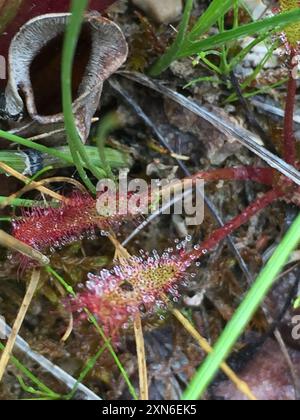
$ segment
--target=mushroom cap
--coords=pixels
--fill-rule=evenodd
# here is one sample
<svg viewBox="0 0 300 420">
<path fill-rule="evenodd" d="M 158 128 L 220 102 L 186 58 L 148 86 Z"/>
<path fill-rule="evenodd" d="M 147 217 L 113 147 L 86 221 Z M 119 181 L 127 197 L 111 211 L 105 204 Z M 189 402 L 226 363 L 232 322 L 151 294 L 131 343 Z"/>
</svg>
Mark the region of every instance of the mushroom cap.
<svg viewBox="0 0 300 420">
<path fill-rule="evenodd" d="M 36 93 L 33 86 L 31 70 L 34 61 L 51 42 L 64 33 L 70 14 L 65 13 L 42 15 L 34 18 L 24 25 L 12 40 L 9 52 L 9 80 L 6 88 L 5 99 L 5 111 L 12 119 L 16 119 L 24 113 L 25 107 L 31 119 L 40 124 L 54 124 L 63 122 L 64 118 L 62 112 L 46 115 L 41 115 L 37 106 Z M 75 98 L 73 103 L 74 113 L 79 133 L 84 143 L 89 134 L 92 119 L 98 107 L 102 91 L 104 81 L 110 76 L 126 61 L 128 50 L 126 40 L 120 28 L 113 22 L 103 17 L 98 12 L 90 12 L 85 15 L 84 22 L 84 27 L 88 29 L 90 36 L 90 46 L 83 46 L 82 52 L 89 47 L 89 56 L 76 92 Z M 41 73 L 40 78 L 48 87 L 51 81 Z M 46 52 L 51 55 L 58 54 L 55 49 Z M 58 72 L 57 79 L 60 80 L 60 60 L 59 67 L 55 70 Z M 60 105 L 60 89 L 57 98 Z M 82 56 L 77 59 L 82 62 Z"/>
</svg>

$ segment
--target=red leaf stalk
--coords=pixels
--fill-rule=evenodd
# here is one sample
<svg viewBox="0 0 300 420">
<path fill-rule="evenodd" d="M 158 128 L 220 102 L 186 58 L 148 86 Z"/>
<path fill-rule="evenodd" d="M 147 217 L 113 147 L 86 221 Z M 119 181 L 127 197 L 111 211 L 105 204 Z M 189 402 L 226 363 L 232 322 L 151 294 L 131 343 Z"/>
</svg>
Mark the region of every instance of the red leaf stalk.
<svg viewBox="0 0 300 420">
<path fill-rule="evenodd" d="M 253 181 L 267 185 L 273 186 L 274 180 L 274 176 L 276 172 L 270 168 L 239 167 L 237 168 L 224 168 L 207 171 L 203 171 L 199 172 L 192 177 L 192 179 L 202 179 L 205 181 L 233 180 L 236 181 Z"/>
<path fill-rule="evenodd" d="M 117 209 L 108 212 L 109 209 L 98 205 L 96 200 L 87 194 L 86 195 L 77 193 L 72 195 L 66 203 L 55 209 L 51 208 L 45 209 L 38 208 L 24 214 L 22 218 L 13 222 L 13 236 L 21 241 L 43 253 L 51 252 L 58 248 L 60 248 L 84 237 L 94 237 L 96 229 L 107 232 L 111 228 L 117 227 L 126 220 L 133 220 L 139 217 L 139 213 L 131 213 L 127 208 L 127 214 L 120 213 Z M 226 180 L 250 180 L 259 182 L 270 186 L 274 185 L 279 189 L 281 185 L 278 178 L 279 185 L 276 185 L 276 172 L 269 168 L 261 168 L 241 167 L 239 168 L 227 168 L 204 172 L 200 172 L 192 177 L 192 180 L 199 178 L 209 181 Z M 299 197 L 294 192 L 293 187 L 289 185 L 289 189 L 283 188 L 286 198 L 289 191 L 289 202 L 295 202 L 295 197 Z M 117 196 L 117 203 L 122 202 L 121 198 Z M 151 200 L 151 195 L 147 198 Z M 259 205 L 257 210 L 260 210 Z"/>
<path fill-rule="evenodd" d="M 296 144 L 294 132 L 294 115 L 296 100 L 297 84 L 297 80 L 294 73 L 294 69 L 296 64 L 296 53 L 293 48 L 291 55 L 290 62 L 290 73 L 287 90 L 287 94 L 285 111 L 284 126 L 284 137 L 283 141 L 284 159 L 286 162 L 294 166 L 296 165 Z"/>
<path fill-rule="evenodd" d="M 284 196 L 284 193 L 278 190 L 272 189 L 260 197 L 248 206 L 244 211 L 222 227 L 214 231 L 208 239 L 201 244 L 201 246 L 196 246 L 193 251 L 183 256 L 183 259 L 193 261 L 199 259 L 203 255 L 215 248 L 219 243 L 248 221 L 256 214 L 268 206 L 275 201 Z"/>
</svg>

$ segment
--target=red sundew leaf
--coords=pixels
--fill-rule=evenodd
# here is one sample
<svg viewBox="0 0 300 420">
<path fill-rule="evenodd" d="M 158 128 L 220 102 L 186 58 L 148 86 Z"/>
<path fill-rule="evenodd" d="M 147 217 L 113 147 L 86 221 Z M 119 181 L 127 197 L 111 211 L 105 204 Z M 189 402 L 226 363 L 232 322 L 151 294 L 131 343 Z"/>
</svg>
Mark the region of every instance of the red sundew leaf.
<svg viewBox="0 0 300 420">
<path fill-rule="evenodd" d="M 105 216 L 99 214 L 99 209 L 106 210 L 98 206 L 96 200 L 87 193 L 73 192 L 64 203 L 55 208 L 34 208 L 23 212 L 23 216 L 13 221 L 13 225 L 12 236 L 29 246 L 37 250 L 46 254 L 50 254 L 56 250 L 86 237 L 93 238 L 98 230 L 103 236 L 111 229 L 117 229 L 125 221 L 137 217 L 132 213 L 122 215 L 115 213 Z M 25 265 L 30 265 L 30 261 L 24 260 Z"/>
<path fill-rule="evenodd" d="M 13 229 L 12 234 L 15 238 L 37 250 L 49 254 L 53 253 L 57 249 L 61 248 L 85 237 L 93 238 L 97 229 L 108 231 L 113 226 L 113 221 L 99 216 L 96 211 L 96 202 L 94 198 L 87 194 L 83 194 L 78 192 L 69 197 L 68 200 L 57 208 L 36 208 L 30 211 L 24 212 L 24 216 L 13 222 Z M 35 265 L 33 261 L 20 256 L 19 262 L 26 268 Z"/>
<path fill-rule="evenodd" d="M 96 227 L 98 223 L 105 222 L 96 215 L 96 205 L 95 201 L 90 195 L 76 194 L 58 208 L 34 209 L 28 214 L 13 223 L 13 236 L 21 241 L 34 248 L 44 252 L 50 248 L 60 246 L 64 244 L 70 243 L 78 238 L 86 231 L 91 231 Z"/>
<path fill-rule="evenodd" d="M 11 40 L 21 26 L 29 20 L 40 15 L 50 13 L 61 13 L 69 11 L 71 0 L 40 0 L 36 1 L 30 0 L 0 0 L 0 34 L 0 54 L 6 58 Z M 114 0 L 90 0 L 89 10 L 95 10 L 102 12 L 110 5 L 116 1 Z"/>
<path fill-rule="evenodd" d="M 85 307 L 98 318 L 106 334 L 113 339 L 118 339 L 121 328 L 129 328 L 138 312 L 143 318 L 156 313 L 167 310 L 169 301 L 177 302 L 180 296 L 178 285 L 185 284 L 186 272 L 189 262 L 181 263 L 179 253 L 172 249 L 160 256 L 155 250 L 150 254 L 144 253 L 139 257 L 132 257 L 125 265 L 115 266 L 112 271 L 102 270 L 99 275 L 89 274 L 85 289 L 69 302 L 71 311 L 81 313 Z M 85 318 L 84 314 L 78 318 Z"/>
</svg>

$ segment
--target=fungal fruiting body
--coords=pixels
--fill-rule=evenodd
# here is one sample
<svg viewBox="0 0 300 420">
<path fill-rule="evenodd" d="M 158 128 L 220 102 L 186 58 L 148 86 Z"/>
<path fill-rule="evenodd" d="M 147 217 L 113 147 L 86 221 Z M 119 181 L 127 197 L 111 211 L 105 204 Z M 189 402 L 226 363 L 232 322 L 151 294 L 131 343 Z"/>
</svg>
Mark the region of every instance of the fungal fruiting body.
<svg viewBox="0 0 300 420">
<path fill-rule="evenodd" d="M 0 11 L 3 21 L 0 23 L 8 25 L 1 28 L 6 31 L 2 34 L 0 48 L 0 54 L 6 57 L 11 40 L 15 34 L 16 34 L 20 27 L 34 17 L 47 13 L 47 14 L 54 13 L 64 13 L 70 11 L 70 0 L 45 0 L 41 1 L 29 0 L 0 0 Z M 95 10 L 102 12 L 111 4 L 115 1 L 113 0 L 91 0 L 89 4 L 90 10 Z"/>
<path fill-rule="evenodd" d="M 8 60 L 9 66 L 9 77 L 5 92 L 5 97 L 3 113 L 9 119 L 19 120 L 23 118 L 25 112 L 37 123 L 43 125 L 61 124 L 65 121 L 61 107 L 61 67 L 60 58 L 63 45 L 64 34 L 67 27 L 70 15 L 69 13 L 53 13 L 38 16 L 25 23 L 14 37 L 10 45 Z M 124 34 L 118 25 L 94 11 L 85 14 L 76 52 L 72 82 L 72 91 L 74 116 L 81 140 L 85 143 L 89 135 L 93 117 L 98 109 L 103 87 L 104 81 L 117 71 L 126 60 L 128 52 L 128 47 Z"/>
</svg>

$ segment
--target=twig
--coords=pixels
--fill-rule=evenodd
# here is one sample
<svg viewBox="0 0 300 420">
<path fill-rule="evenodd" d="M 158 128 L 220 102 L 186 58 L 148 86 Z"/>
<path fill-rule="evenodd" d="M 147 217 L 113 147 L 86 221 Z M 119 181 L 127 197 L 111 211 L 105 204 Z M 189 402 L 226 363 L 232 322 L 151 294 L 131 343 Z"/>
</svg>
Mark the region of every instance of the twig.
<svg viewBox="0 0 300 420">
<path fill-rule="evenodd" d="M 198 343 L 203 350 L 208 354 L 212 353 L 213 351 L 212 347 L 209 344 L 205 338 L 200 335 L 200 334 L 192 325 L 182 314 L 179 310 L 173 309 L 172 313 L 177 319 L 184 327 L 189 333 Z M 233 371 L 226 363 L 222 363 L 220 366 L 223 371 L 228 377 L 235 385 L 239 391 L 246 395 L 249 400 L 256 401 L 257 399 L 249 388 L 248 384 L 238 378 L 236 374 Z"/>
<path fill-rule="evenodd" d="M 73 391 L 76 386 L 77 388 L 87 400 L 100 400 L 102 399 L 84 385 L 80 383 L 70 375 L 62 369 L 53 363 L 43 356 L 33 351 L 27 342 L 21 337 L 17 335 L 15 344 L 15 348 L 23 354 L 29 359 L 35 363 L 42 367 L 42 369 L 50 374 L 65 385 L 69 390 Z M 11 329 L 4 321 L 4 319 L 0 317 L 0 330 L 5 331 L 7 335 L 11 333 Z"/>
<path fill-rule="evenodd" d="M 134 329 L 136 342 L 136 346 L 138 362 L 139 373 L 140 389 L 140 400 L 149 400 L 148 381 L 147 370 L 145 350 L 145 346 L 143 333 L 142 328 L 141 318 L 139 314 L 137 314 L 134 321 Z"/>
<path fill-rule="evenodd" d="M 144 338 L 142 328 L 141 318 L 139 314 L 137 314 L 134 321 L 134 327 L 136 346 L 137 353 L 139 374 L 140 396 L 140 400 L 149 400 L 148 379 L 146 360 L 145 347 Z M 131 257 L 129 253 L 119 242 L 116 238 L 114 234 L 110 234 L 109 238 L 115 247 L 116 249 L 116 256 L 120 261 L 121 264 L 125 264 L 127 260 Z"/>
<path fill-rule="evenodd" d="M 40 266 L 45 266 L 49 264 L 50 263 L 49 258 L 41 253 L 37 250 L 20 241 L 2 230 L 0 230 L 0 244 L 3 246 L 17 251 L 33 260 L 38 262 Z"/>
<path fill-rule="evenodd" d="M 49 132 L 44 133 L 28 138 L 28 140 L 34 141 L 38 141 L 43 139 L 51 137 L 58 134 L 66 133 L 66 132 L 65 128 L 60 128 L 62 129 L 53 130 Z M 98 122 L 99 120 L 99 118 L 93 118 L 92 121 L 92 123 Z M 14 134 L 14 131 L 9 131 Z M 26 128 L 27 128 L 27 126 L 23 127 Z"/>
<path fill-rule="evenodd" d="M 37 189 L 38 186 L 42 186 L 51 183 L 56 183 L 60 182 L 67 183 L 74 185 L 78 190 L 84 192 L 82 193 L 87 193 L 87 191 L 83 185 L 74 179 L 67 177 L 54 177 L 50 178 L 44 179 L 40 181 L 35 181 L 34 185 L 30 184 L 26 185 L 21 189 L 15 193 L 11 194 L 5 201 L 4 199 L 4 206 L 8 206 L 17 198 L 30 191 L 34 189 Z M 66 200 L 65 196 L 64 198 L 64 202 Z"/>
<path fill-rule="evenodd" d="M 32 272 L 31 279 L 24 298 L 16 319 L 4 350 L 1 357 L 0 362 L 0 382 L 1 382 L 4 374 L 11 355 L 13 350 L 16 339 L 24 320 L 33 297 L 39 283 L 40 277 L 40 269 L 34 269 Z"/>
<path fill-rule="evenodd" d="M 56 193 L 45 187 L 41 186 L 36 182 L 31 180 L 25 176 L 21 174 L 2 162 L 0 162 L 0 168 L 7 173 L 8 173 L 26 184 L 30 184 L 36 187 L 36 189 L 45 194 L 49 196 L 50 196 L 56 200 L 60 201 L 64 201 L 66 197 L 60 196 L 62 195 Z M 4 207 L 8 205 L 9 201 L 7 203 L 5 202 L 2 203 L 1 206 Z"/>
</svg>

